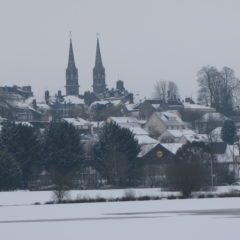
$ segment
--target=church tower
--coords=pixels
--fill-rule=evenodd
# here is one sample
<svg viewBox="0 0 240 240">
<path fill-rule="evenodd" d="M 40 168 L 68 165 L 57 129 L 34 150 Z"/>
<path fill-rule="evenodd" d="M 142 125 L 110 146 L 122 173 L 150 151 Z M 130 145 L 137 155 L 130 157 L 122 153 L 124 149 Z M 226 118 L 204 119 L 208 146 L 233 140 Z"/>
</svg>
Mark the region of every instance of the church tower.
<svg viewBox="0 0 240 240">
<path fill-rule="evenodd" d="M 69 52 L 68 65 L 66 71 L 66 95 L 74 95 L 78 96 L 79 94 L 78 74 L 78 70 L 75 65 L 74 55 L 73 50 L 72 44 L 72 40 L 70 37 L 70 45 Z"/>
<path fill-rule="evenodd" d="M 97 43 L 96 54 L 95 65 L 93 69 L 93 92 L 99 94 L 104 93 L 106 89 L 105 78 L 105 69 L 102 63 L 101 53 L 100 51 L 99 40 L 97 37 Z"/>
</svg>

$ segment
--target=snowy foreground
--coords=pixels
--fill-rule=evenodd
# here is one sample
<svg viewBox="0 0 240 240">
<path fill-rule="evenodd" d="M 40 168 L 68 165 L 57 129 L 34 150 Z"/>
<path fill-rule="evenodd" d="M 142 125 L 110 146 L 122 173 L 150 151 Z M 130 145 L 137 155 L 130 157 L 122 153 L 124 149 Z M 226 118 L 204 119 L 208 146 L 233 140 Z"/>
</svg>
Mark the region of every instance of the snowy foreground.
<svg viewBox="0 0 240 240">
<path fill-rule="evenodd" d="M 88 203 L 81 204 L 51 205 L 7 206 L 0 207 L 0 227 L 1 239 L 6 240 L 14 240 L 18 239 L 33 240 L 58 239 L 56 240 L 95 239 L 113 240 L 132 239 L 144 240 L 149 239 L 202 239 L 220 239 L 222 240 L 239 238 L 240 207 L 240 198 L 227 198 L 223 199 L 203 199 L 181 200 L 164 200 L 137 202 Z"/>
<path fill-rule="evenodd" d="M 209 239 L 220 239 L 224 240 L 232 238 L 239 239 L 240 207 L 240 198 L 217 198 L 215 199 L 166 200 L 129 202 L 90 203 L 74 204 L 50 205 L 15 205 L 3 204 L 0 208 L 0 234 L 2 240 L 15 240 L 19 239 L 30 240 L 42 240 L 55 239 L 59 240 L 92 239 L 116 240 L 131 239 L 137 240 L 156 239 L 192 239 L 196 240 Z M 5 200 L 10 201 L 10 197 L 19 195 L 19 201 L 15 198 L 15 204 L 25 204 L 29 201 L 28 197 L 32 194 L 32 201 L 37 194 L 42 195 L 41 201 L 45 201 L 43 196 L 50 192 L 12 192 L 14 193 L 0 193 L 0 201 L 5 195 Z M 116 190 L 111 192 L 114 194 L 121 190 Z M 26 198 L 24 203 L 24 193 Z"/>
</svg>

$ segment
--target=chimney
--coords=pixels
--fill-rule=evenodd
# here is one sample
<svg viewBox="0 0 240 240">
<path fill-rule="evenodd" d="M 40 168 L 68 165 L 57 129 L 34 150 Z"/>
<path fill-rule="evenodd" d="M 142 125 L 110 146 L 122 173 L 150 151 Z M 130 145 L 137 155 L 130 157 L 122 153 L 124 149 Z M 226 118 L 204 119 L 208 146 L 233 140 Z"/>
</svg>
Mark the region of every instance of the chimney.
<svg viewBox="0 0 240 240">
<path fill-rule="evenodd" d="M 36 99 L 33 99 L 32 104 L 34 109 L 37 109 L 37 106 Z"/>
<path fill-rule="evenodd" d="M 131 93 L 129 93 L 128 97 L 130 105 L 131 104 L 135 103 L 134 102 L 133 94 Z"/>
<path fill-rule="evenodd" d="M 48 89 L 46 92 L 45 90 L 45 100 L 46 104 L 49 104 L 49 100 L 50 96 Z"/>
<path fill-rule="evenodd" d="M 58 99 L 61 99 L 62 97 L 61 91 L 59 90 L 58 89 L 58 93 L 57 96 L 58 94 Z"/>
</svg>

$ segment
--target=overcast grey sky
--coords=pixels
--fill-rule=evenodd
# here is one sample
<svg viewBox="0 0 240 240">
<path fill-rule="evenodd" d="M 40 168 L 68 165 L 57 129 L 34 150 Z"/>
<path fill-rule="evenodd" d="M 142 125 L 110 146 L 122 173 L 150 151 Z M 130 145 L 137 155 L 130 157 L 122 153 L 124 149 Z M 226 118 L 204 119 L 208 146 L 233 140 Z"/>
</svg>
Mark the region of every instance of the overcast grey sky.
<svg viewBox="0 0 240 240">
<path fill-rule="evenodd" d="M 43 95 L 45 90 L 49 89 L 50 93 L 54 93 L 59 89 L 65 92 L 65 71 L 67 63 L 69 44 L 69 31 L 72 31 L 75 59 L 79 73 L 80 92 L 90 89 L 92 84 L 92 70 L 95 56 L 96 40 L 96 33 L 100 32 L 100 43 L 103 61 L 106 71 L 106 82 L 109 87 L 115 86 L 115 82 L 119 78 L 125 81 L 126 88 L 134 92 L 138 92 L 143 96 L 151 96 L 154 83 L 160 79 L 172 80 L 178 83 L 182 97 L 196 95 L 197 88 L 196 77 L 197 72 L 202 66 L 210 64 L 220 68 L 226 65 L 235 69 L 237 75 L 240 76 L 240 0 L 234 0 L 0 0 L 0 27 L 1 31 L 0 46 L 0 85 L 32 85 L 34 92 L 38 95 Z"/>
</svg>

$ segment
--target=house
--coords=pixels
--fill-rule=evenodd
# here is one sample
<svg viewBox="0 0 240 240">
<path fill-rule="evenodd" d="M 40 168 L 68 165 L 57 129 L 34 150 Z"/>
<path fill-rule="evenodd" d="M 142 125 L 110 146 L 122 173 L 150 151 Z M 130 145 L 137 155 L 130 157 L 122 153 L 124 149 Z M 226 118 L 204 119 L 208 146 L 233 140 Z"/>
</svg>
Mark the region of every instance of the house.
<svg viewBox="0 0 240 240">
<path fill-rule="evenodd" d="M 157 139 L 162 143 L 180 143 L 184 144 L 188 142 L 199 141 L 207 142 L 208 140 L 207 135 L 203 134 L 198 134 L 192 130 L 188 129 L 183 129 L 181 130 L 167 130 Z"/>
<path fill-rule="evenodd" d="M 221 135 L 222 127 L 218 127 L 214 129 L 208 134 L 208 135 L 210 139 L 209 138 L 210 142 L 223 142 Z"/>
<path fill-rule="evenodd" d="M 24 99 L 25 99 L 29 97 L 33 96 L 33 92 L 32 91 L 31 86 L 19 86 L 13 85 L 15 86 L 1 86 L 0 89 L 0 96 L 5 96 L 3 97 L 7 98 L 12 95 L 18 95 L 22 97 Z"/>
<path fill-rule="evenodd" d="M 236 128 L 239 129 L 240 129 L 240 116 L 232 116 L 228 117 L 234 122 Z"/>
<path fill-rule="evenodd" d="M 40 117 L 39 121 L 50 121 L 52 120 L 52 116 L 51 107 L 44 102 L 43 99 L 37 99 L 33 96 L 28 98 L 24 101 L 30 106 L 36 110 L 41 113 L 41 119 Z"/>
<path fill-rule="evenodd" d="M 0 87 L 0 114 L 1 116 L 10 120 L 19 121 L 29 121 L 36 120 L 40 119 L 42 114 L 30 104 L 26 101 L 26 97 L 28 96 L 32 96 L 31 87 L 25 86 L 27 87 L 19 87 L 15 86 L 13 87 Z"/>
<path fill-rule="evenodd" d="M 138 141 L 139 145 L 141 146 L 141 150 L 138 155 L 138 160 L 141 167 L 141 174 L 142 178 L 141 181 L 142 185 L 151 187 L 158 186 L 163 186 L 165 178 L 165 171 L 166 164 L 169 164 L 173 158 L 174 155 L 156 140 L 146 135 L 139 133 L 141 134 L 136 134 L 135 137 Z"/>
<path fill-rule="evenodd" d="M 116 123 L 120 126 L 128 129 L 134 134 L 135 138 L 140 146 L 140 151 L 138 155 L 138 163 L 141 168 L 141 174 L 142 178 L 138 180 L 145 186 L 159 186 L 163 184 L 164 176 L 164 168 L 167 163 L 173 158 L 173 154 L 162 146 L 156 139 L 150 137 L 147 131 L 142 128 L 139 122 L 136 118 L 128 117 L 110 117 L 107 121 Z"/>
<path fill-rule="evenodd" d="M 185 134 L 180 138 L 179 143 L 187 144 L 185 143 L 189 142 L 209 142 L 209 138 L 207 134 L 198 134 L 194 132 L 193 134 Z"/>
<path fill-rule="evenodd" d="M 128 128 L 139 127 L 141 126 L 139 121 L 136 118 L 132 117 L 110 117 L 105 121 L 108 123 L 113 122 L 117 124 L 122 127 Z"/>
<path fill-rule="evenodd" d="M 183 104 L 184 109 L 180 112 L 182 116 L 183 121 L 189 122 L 193 125 L 191 126 L 194 127 L 194 121 L 195 121 L 200 118 L 205 114 L 208 113 L 213 113 L 217 111 L 215 109 L 208 106 L 200 105 L 201 104 L 196 104 L 192 101 L 190 99 L 186 99 L 184 103 Z"/>
<path fill-rule="evenodd" d="M 182 121 L 182 120 L 178 112 L 179 111 L 171 110 L 173 111 L 158 112 L 154 112 L 151 116 L 147 121 L 144 127 L 150 134 L 151 136 L 158 137 L 162 134 L 167 130 L 180 130 L 187 129 L 186 123 Z"/>
<path fill-rule="evenodd" d="M 41 119 L 41 117 L 42 113 L 35 109 L 30 105 L 25 102 L 26 101 L 20 100 L 5 100 L 5 102 L 8 106 L 9 110 L 11 111 L 11 115 L 7 117 L 9 118 L 9 119 L 17 121 L 32 121 Z"/>
<path fill-rule="evenodd" d="M 173 154 L 175 155 L 177 153 L 178 149 L 179 149 L 184 145 L 181 143 L 162 143 L 161 145 L 168 150 Z"/>
<path fill-rule="evenodd" d="M 90 116 L 91 120 L 96 121 L 105 121 L 108 117 L 113 116 L 118 116 L 116 117 L 123 116 L 122 104 L 123 105 L 122 101 L 118 99 L 107 99 L 109 100 L 105 100 L 97 101 L 92 103 L 89 108 Z"/>
<path fill-rule="evenodd" d="M 133 102 L 133 104 L 129 103 L 125 103 L 123 106 L 124 115 L 131 117 L 139 118 L 139 103 L 134 104 Z"/>
<path fill-rule="evenodd" d="M 211 112 L 213 113 L 207 113 L 202 116 L 202 117 L 195 121 L 195 128 L 198 132 L 199 133 L 208 133 L 214 129 L 218 127 L 222 127 L 224 123 L 224 121 L 229 120 L 230 120 L 229 118 L 220 113 L 216 112 Z"/>
<path fill-rule="evenodd" d="M 64 96 L 61 93 L 61 91 L 58 91 L 58 94 L 54 96 L 49 96 L 49 91 L 45 91 L 45 102 L 51 109 L 52 115 L 54 119 L 68 118 L 72 118 L 80 116 L 84 116 L 86 111 L 84 100 L 78 96 L 74 95 L 70 95 Z"/>
<path fill-rule="evenodd" d="M 139 115 L 140 119 L 148 119 L 154 112 L 163 110 L 162 111 L 166 110 L 166 105 L 161 99 L 157 98 L 152 98 L 154 99 L 149 99 L 143 100 L 145 101 L 140 104 L 139 105 Z"/>
<path fill-rule="evenodd" d="M 239 179 L 240 177 L 240 161 L 239 150 L 239 146 L 235 145 L 229 145 L 223 142 L 214 142 L 216 143 L 211 143 L 208 145 L 210 148 L 212 154 L 214 154 L 216 161 L 214 172 L 216 173 L 216 178 L 215 180 L 216 184 L 225 183 L 232 183 L 230 182 L 235 180 L 233 179 Z"/>
<path fill-rule="evenodd" d="M 77 117 L 78 118 L 63 118 L 62 120 L 68 123 L 73 125 L 80 133 L 84 134 L 91 133 L 92 126 L 91 122 L 85 120 L 81 118 Z"/>
</svg>

